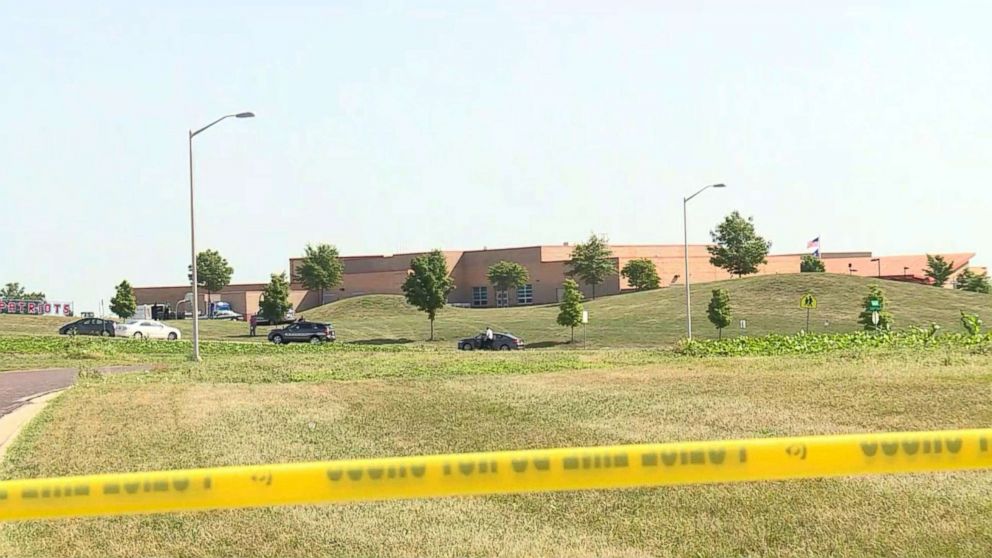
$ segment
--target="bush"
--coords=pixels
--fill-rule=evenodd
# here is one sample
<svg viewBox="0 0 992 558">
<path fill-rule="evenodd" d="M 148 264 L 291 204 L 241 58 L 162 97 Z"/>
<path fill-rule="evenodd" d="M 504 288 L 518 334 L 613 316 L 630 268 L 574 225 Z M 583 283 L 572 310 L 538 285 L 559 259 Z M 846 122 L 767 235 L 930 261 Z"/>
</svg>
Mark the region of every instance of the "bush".
<svg viewBox="0 0 992 558">
<path fill-rule="evenodd" d="M 949 333 L 937 337 L 933 328 L 914 328 L 909 330 L 897 332 L 883 331 L 877 333 L 865 332 L 838 334 L 771 335 L 760 337 L 741 337 L 723 340 L 706 340 L 682 341 L 677 344 L 675 350 L 677 354 L 689 356 L 768 356 L 817 354 L 840 351 L 853 351 L 882 348 L 897 349 L 923 349 L 935 347 L 968 348 L 977 353 L 986 353 L 992 350 L 992 334 L 972 335 Z"/>
<path fill-rule="evenodd" d="M 961 321 L 964 328 L 969 335 L 976 336 L 981 334 L 983 322 L 977 314 L 967 314 L 963 311 L 961 311 Z"/>
</svg>

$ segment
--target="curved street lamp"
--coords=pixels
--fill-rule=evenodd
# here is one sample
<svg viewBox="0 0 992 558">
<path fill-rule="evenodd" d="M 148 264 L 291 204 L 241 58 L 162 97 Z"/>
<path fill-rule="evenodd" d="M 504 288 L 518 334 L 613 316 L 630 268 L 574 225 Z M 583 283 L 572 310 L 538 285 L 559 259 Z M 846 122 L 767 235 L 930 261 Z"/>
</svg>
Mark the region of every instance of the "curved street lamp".
<svg viewBox="0 0 992 558">
<path fill-rule="evenodd" d="M 683 198 L 684 245 L 685 283 L 685 287 L 687 318 L 687 339 L 692 340 L 692 334 L 691 311 L 690 300 L 690 285 L 688 260 L 687 223 L 687 203 L 692 199 L 709 188 L 725 188 L 726 184 L 721 183 L 706 186 L 689 196 Z"/>
<path fill-rule="evenodd" d="M 193 298 L 192 304 L 193 320 L 193 361 L 201 361 L 199 347 L 199 309 L 198 286 L 195 237 L 194 200 L 193 159 L 192 141 L 194 137 L 227 118 L 251 118 L 255 116 L 253 112 L 243 112 L 223 116 L 196 131 L 190 130 L 188 138 L 189 142 L 190 197 L 191 257 L 192 282 Z"/>
</svg>

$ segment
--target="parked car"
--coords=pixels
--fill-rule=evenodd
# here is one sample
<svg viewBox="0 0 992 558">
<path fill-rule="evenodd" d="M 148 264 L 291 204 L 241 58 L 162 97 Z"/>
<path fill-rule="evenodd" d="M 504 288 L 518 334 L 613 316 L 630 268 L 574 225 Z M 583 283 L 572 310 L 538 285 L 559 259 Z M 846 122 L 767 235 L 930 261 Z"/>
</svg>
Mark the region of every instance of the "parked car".
<svg viewBox="0 0 992 558">
<path fill-rule="evenodd" d="M 502 332 L 504 333 L 494 333 L 492 350 L 510 350 L 523 349 L 525 345 L 523 340 L 513 334 Z M 473 350 L 482 349 L 485 336 L 484 332 L 472 337 L 463 339 L 458 342 L 458 349 L 463 350 Z"/>
<path fill-rule="evenodd" d="M 61 335 L 84 335 L 115 336 L 115 322 L 98 318 L 84 318 L 64 325 L 57 331 Z"/>
<path fill-rule="evenodd" d="M 336 335 L 332 325 L 327 323 L 297 321 L 284 328 L 276 329 L 270 331 L 267 337 L 270 342 L 277 344 L 283 344 L 293 342 L 308 342 L 314 344 L 319 344 L 325 342 L 332 342 L 336 340 Z"/>
<path fill-rule="evenodd" d="M 296 319 L 295 317 L 295 313 L 293 309 L 289 309 L 283 318 L 283 319 L 273 324 L 259 312 L 256 316 L 256 325 L 277 325 L 293 323 Z"/>
<path fill-rule="evenodd" d="M 115 330 L 116 336 L 121 337 L 129 337 L 139 339 L 143 338 L 176 340 L 180 339 L 181 334 L 178 329 L 154 320 L 129 320 L 122 324 L 117 324 Z"/>
<path fill-rule="evenodd" d="M 232 310 L 221 310 L 216 312 L 212 315 L 212 319 L 242 320 L 244 320 L 244 316 L 241 314 Z"/>
</svg>

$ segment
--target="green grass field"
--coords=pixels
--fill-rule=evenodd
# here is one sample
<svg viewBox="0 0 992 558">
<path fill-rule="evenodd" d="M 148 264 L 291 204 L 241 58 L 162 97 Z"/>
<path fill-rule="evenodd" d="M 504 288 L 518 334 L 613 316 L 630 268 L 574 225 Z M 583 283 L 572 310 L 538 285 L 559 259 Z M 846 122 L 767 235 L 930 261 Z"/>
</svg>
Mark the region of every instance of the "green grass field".
<svg viewBox="0 0 992 558">
<path fill-rule="evenodd" d="M 987 357 L 957 352 L 895 352 L 855 355 L 689 359 L 643 349 L 478 353 L 403 348 L 399 350 L 338 351 L 296 355 L 217 356 L 197 365 L 164 358 L 155 372 L 104 376 L 91 373 L 50 405 L 24 432 L 0 467 L 3 478 L 13 478 L 343 458 L 626 443 L 988 426 L 992 421 L 992 374 Z M 985 556 L 992 552 L 992 473 L 959 473 L 448 499 L 14 523 L 0 524 L 0 555 L 7 556 L 607 556 Z"/>
<path fill-rule="evenodd" d="M 897 328 L 937 323 L 947 330 L 960 331 L 959 311 L 976 312 L 992 324 L 992 296 L 903 283 L 829 274 L 811 273 L 752 277 L 693 286 L 693 330 L 698 337 L 716 337 L 716 332 L 705 317 L 712 288 L 725 288 L 730 292 L 734 316 L 733 325 L 723 334 L 739 336 L 738 319 L 747 319 L 746 334 L 793 333 L 805 328 L 806 312 L 798 307 L 800 296 L 810 291 L 818 298 L 818 308 L 811 313 L 811 330 L 819 332 L 849 332 L 859 328 L 856 322 L 862 300 L 870 284 L 877 283 L 885 288 Z M 587 339 L 588 347 L 646 347 L 668 345 L 684 335 L 685 317 L 683 289 L 667 288 L 654 291 L 613 296 L 586 302 L 591 321 L 584 332 L 577 328 L 577 340 Z M 365 296 L 340 301 L 304 313 L 308 319 L 332 321 L 341 343 L 398 344 L 421 342 L 428 337 L 429 329 L 425 314 L 409 307 L 400 296 Z M 448 307 L 439 313 L 435 326 L 439 345 L 452 346 L 454 340 L 477 333 L 488 325 L 520 335 L 533 348 L 556 346 L 569 340 L 569 331 L 556 325 L 557 306 L 540 306 L 499 309 L 468 309 Z M 0 335 L 53 334 L 64 319 L 0 315 Z M 268 328 L 260 328 L 261 337 L 249 338 L 245 322 L 202 321 L 203 338 L 239 341 L 264 341 Z M 191 321 L 173 322 L 189 337 Z"/>
</svg>

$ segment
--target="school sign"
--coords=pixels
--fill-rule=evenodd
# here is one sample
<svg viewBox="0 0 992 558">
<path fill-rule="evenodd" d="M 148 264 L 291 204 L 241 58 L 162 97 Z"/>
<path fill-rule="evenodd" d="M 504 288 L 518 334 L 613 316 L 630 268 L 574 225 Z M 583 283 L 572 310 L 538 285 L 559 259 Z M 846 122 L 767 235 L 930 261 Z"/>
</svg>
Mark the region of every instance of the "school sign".
<svg viewBox="0 0 992 558">
<path fill-rule="evenodd" d="M 73 316 L 73 303 L 69 302 L 60 302 L 40 300 L 6 299 L 0 298 L 0 314 L 14 314 L 37 315 L 60 316 Z"/>
</svg>

